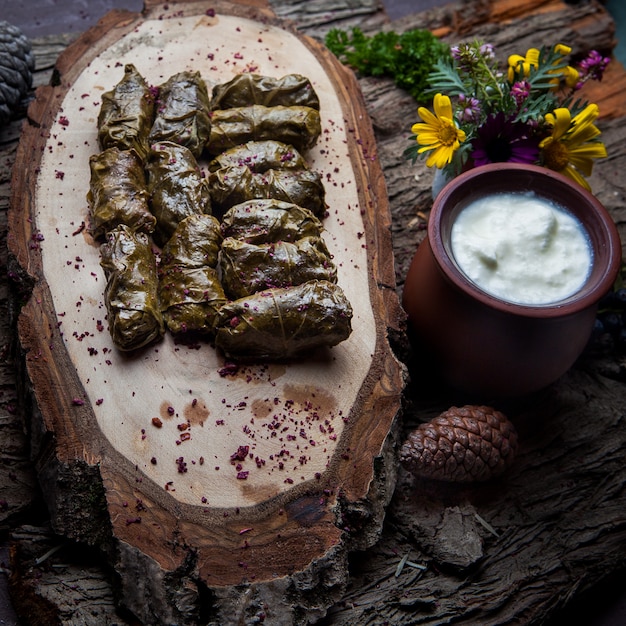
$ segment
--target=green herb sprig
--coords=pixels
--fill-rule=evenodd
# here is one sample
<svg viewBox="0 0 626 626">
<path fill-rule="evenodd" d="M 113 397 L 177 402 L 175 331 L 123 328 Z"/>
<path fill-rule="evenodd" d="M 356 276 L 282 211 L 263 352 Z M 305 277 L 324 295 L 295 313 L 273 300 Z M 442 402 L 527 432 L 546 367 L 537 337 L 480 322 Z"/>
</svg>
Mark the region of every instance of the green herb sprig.
<svg viewBox="0 0 626 626">
<path fill-rule="evenodd" d="M 371 36 L 365 35 L 361 29 L 354 27 L 349 31 L 338 29 L 329 30 L 325 38 L 325 43 L 328 48 L 341 62 L 350 67 L 356 72 L 364 76 L 385 76 L 393 79 L 396 85 L 405 90 L 419 102 L 424 102 L 428 75 L 436 62 L 449 54 L 449 46 L 438 39 L 430 31 L 422 29 L 412 29 L 400 34 L 393 31 L 379 32 Z"/>
</svg>

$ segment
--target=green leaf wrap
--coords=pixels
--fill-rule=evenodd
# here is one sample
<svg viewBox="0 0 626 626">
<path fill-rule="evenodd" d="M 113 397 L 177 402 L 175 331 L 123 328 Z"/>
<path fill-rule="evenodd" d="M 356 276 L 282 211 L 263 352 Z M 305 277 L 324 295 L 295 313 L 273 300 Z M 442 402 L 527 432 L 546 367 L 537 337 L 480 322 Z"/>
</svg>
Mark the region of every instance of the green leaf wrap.
<svg viewBox="0 0 626 626">
<path fill-rule="evenodd" d="M 236 76 L 227 83 L 217 85 L 213 87 L 211 105 L 212 109 L 224 109 L 258 104 L 266 106 L 307 106 L 319 110 L 320 106 L 319 99 L 310 81 L 307 77 L 297 74 L 288 74 L 282 77 L 278 78 L 250 73 L 244 73 Z"/>
<path fill-rule="evenodd" d="M 219 267 L 221 279 L 226 293 L 231 299 L 238 299 L 269 288 L 294 286 L 312 280 L 325 280 L 331 282 L 337 282 L 337 272 L 325 243 L 320 237 L 307 237 L 294 242 L 282 242 L 254 245 L 230 238 L 224 239 L 219 256 Z"/>
<path fill-rule="evenodd" d="M 224 237 L 232 237 L 248 243 L 258 244 L 285 241 L 293 242 L 304 237 L 317 237 L 321 236 L 323 229 L 322 223 L 310 210 L 291 203 L 273 199 L 256 199 L 241 203 L 230 208 L 223 216 L 221 226 Z"/>
<path fill-rule="evenodd" d="M 156 110 L 154 122 L 149 135 L 149 142 L 170 141 L 183 145 L 189 149 L 197 159 L 201 156 L 204 146 L 211 133 L 211 123 L 209 115 L 209 99 L 206 84 L 198 72 L 185 71 L 175 74 L 159 87 L 159 94 L 156 104 Z"/>
<path fill-rule="evenodd" d="M 106 92 L 102 96 L 102 102 L 97 122 L 99 143 L 102 150 L 112 147 L 117 147 L 122 150 L 135 149 L 142 158 L 146 156 L 148 149 L 148 135 L 152 126 L 154 114 L 154 97 L 145 81 L 133 64 L 126 64 L 124 68 L 124 75 L 120 82 L 111 90 Z"/>
<path fill-rule="evenodd" d="M 303 152 L 311 148 L 316 142 L 321 132 L 321 121 L 319 111 L 310 107 L 296 106 L 275 106 L 252 105 L 212 111 L 210 136 L 207 146 L 208 153 L 215 156 L 226 150 L 250 141 L 273 140 L 294 146 L 296 150 Z"/>
<path fill-rule="evenodd" d="M 341 288 L 327 281 L 311 281 L 294 287 L 268 290 L 228 303 L 220 309 L 217 322 L 215 345 L 231 357 L 247 359 L 285 359 L 317 348 L 334 346 L 348 338 L 351 332 L 352 309 Z"/>
<path fill-rule="evenodd" d="M 262 141 L 252 141 L 236 146 L 225 151 L 213 159 L 209 164 L 209 171 L 215 171 L 227 166 L 247 166 L 254 172 L 261 173 L 271 169 L 308 169 L 307 162 L 293 146 L 274 140 L 264 140 Z"/>
<path fill-rule="evenodd" d="M 219 309 L 227 302 L 225 295 L 215 269 L 209 266 L 188 268 L 179 266 L 170 266 L 161 273 L 159 291 L 161 306 L 166 325 L 171 332 L 177 334 L 189 332 L 194 332 L 209 335 L 213 333 Z"/>
<path fill-rule="evenodd" d="M 172 142 L 159 142 L 152 145 L 148 157 L 146 167 L 151 210 L 157 219 L 154 235 L 155 241 L 162 246 L 172 235 L 181 220 L 191 215 L 201 213 L 211 214 L 211 197 L 207 179 L 203 176 L 196 159 L 188 148 Z"/>
<path fill-rule="evenodd" d="M 221 225 L 215 217 L 205 214 L 196 214 L 188 217 L 180 222 L 172 236 L 162 248 L 161 259 L 161 268 L 178 265 L 188 268 L 194 268 L 206 266 L 217 267 L 218 255 L 222 240 Z"/>
<path fill-rule="evenodd" d="M 86 197 L 90 207 L 90 231 L 95 239 L 100 240 L 111 230 L 119 225 L 123 224 L 135 231 L 150 233 L 155 229 L 156 219 L 149 209 L 147 185 L 142 160 L 134 150 L 121 150 L 113 146 L 100 153 L 91 156 L 89 161 L 91 173 L 90 187 Z"/>
<path fill-rule="evenodd" d="M 142 347 L 159 338 L 164 334 L 164 324 L 158 300 L 158 282 L 156 258 L 147 235 L 143 233 L 135 233 L 126 226 L 122 225 L 109 232 L 106 242 L 100 246 L 100 262 L 107 279 L 105 291 L 105 302 L 108 314 L 109 330 L 114 343 L 120 350 L 129 351 Z"/>
<path fill-rule="evenodd" d="M 292 203 L 308 209 L 318 217 L 323 216 L 326 210 L 324 186 L 320 174 L 312 170 L 268 170 L 263 173 L 255 173 L 245 166 L 229 166 L 210 173 L 209 178 L 212 205 L 214 209 L 224 212 L 233 206 L 254 199 L 274 199 Z"/>
</svg>

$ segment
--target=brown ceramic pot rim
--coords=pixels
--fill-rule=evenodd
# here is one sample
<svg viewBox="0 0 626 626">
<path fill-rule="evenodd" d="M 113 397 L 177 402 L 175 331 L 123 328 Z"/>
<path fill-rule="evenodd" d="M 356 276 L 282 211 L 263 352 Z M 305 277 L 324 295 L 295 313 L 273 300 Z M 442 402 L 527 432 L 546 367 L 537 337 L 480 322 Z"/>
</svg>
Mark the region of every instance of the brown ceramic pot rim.
<svg viewBox="0 0 626 626">
<path fill-rule="evenodd" d="M 493 163 L 468 170 L 449 182 L 435 199 L 430 215 L 428 229 L 428 240 L 435 260 L 449 281 L 468 296 L 487 306 L 505 313 L 526 317 L 560 317 L 576 313 L 596 304 L 611 288 L 618 274 L 621 261 L 621 242 L 613 219 L 598 199 L 576 182 L 557 172 L 535 165 L 508 163 Z M 509 302 L 488 294 L 473 283 L 458 267 L 450 251 L 449 232 L 455 216 L 469 201 L 486 193 L 532 190 L 571 211 L 583 224 L 589 235 L 593 249 L 593 261 L 591 273 L 584 286 L 576 294 L 558 302 L 542 305 L 529 305 Z"/>
</svg>

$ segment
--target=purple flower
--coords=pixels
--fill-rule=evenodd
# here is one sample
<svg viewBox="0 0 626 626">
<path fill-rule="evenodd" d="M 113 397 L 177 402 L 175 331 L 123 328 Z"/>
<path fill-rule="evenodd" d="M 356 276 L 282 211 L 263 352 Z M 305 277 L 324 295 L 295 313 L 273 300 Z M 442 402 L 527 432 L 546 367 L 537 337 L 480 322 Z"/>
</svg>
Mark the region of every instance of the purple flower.
<svg viewBox="0 0 626 626">
<path fill-rule="evenodd" d="M 501 111 L 496 114 L 489 116 L 483 125 L 477 129 L 477 137 L 472 140 L 472 158 L 476 166 L 497 162 L 503 162 L 526 163 L 531 164 L 537 162 L 539 151 L 537 137 L 529 136 L 528 129 L 523 123 L 513 122 L 511 118 L 506 117 Z"/>
<path fill-rule="evenodd" d="M 514 83 L 511 88 L 511 93 L 518 107 L 519 108 L 529 96 L 531 91 L 531 86 L 529 82 L 525 80 L 521 80 Z"/>
<path fill-rule="evenodd" d="M 450 51 L 451 55 L 455 60 L 460 61 L 462 57 L 461 47 L 458 45 L 453 45 L 455 46 L 451 46 Z"/>
<path fill-rule="evenodd" d="M 479 51 L 475 45 L 467 43 L 463 43 L 463 44 L 452 46 L 450 50 L 452 58 L 456 60 L 461 70 L 465 72 L 472 73 L 477 66 L 481 61 L 481 57 Z"/>
<path fill-rule="evenodd" d="M 485 43 L 480 46 L 479 50 L 482 56 L 487 60 L 491 61 L 495 60 L 495 53 L 493 45 L 488 43 Z"/>
<path fill-rule="evenodd" d="M 585 81 L 590 79 L 600 81 L 610 61 L 610 58 L 604 57 L 596 50 L 592 50 L 585 59 L 582 60 L 579 65 L 579 82 L 576 87 L 580 87 Z"/>
<path fill-rule="evenodd" d="M 464 95 L 466 94 L 459 94 L 458 101 L 460 108 L 457 112 L 457 118 L 460 123 L 468 123 L 477 122 L 480 120 L 481 110 L 481 106 L 480 102 L 477 98 Z"/>
</svg>

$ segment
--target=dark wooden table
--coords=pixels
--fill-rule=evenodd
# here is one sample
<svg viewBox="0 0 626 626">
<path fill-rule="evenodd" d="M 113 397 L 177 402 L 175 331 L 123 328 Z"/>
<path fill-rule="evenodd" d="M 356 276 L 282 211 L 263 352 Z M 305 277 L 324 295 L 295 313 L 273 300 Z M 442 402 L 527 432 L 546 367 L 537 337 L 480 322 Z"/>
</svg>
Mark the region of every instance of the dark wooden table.
<svg viewBox="0 0 626 626">
<path fill-rule="evenodd" d="M 502 479 L 482 486 L 435 486 L 401 473 L 380 540 L 373 548 L 353 555 L 342 601 L 333 606 L 321 623 L 332 624 L 532 624 L 580 618 L 590 625 L 601 619 L 604 599 L 598 590 L 613 580 L 621 581 L 626 563 L 626 358 L 602 345 L 593 344 L 562 379 L 539 394 L 500 406 L 516 424 L 522 440 L 517 462 Z M 0 518 L 6 547 L 1 558 L 8 563 L 16 609 L 26 623 L 95 624 L 133 623 L 131 616 L 116 613 L 113 581 L 100 554 L 66 540 L 53 531 L 37 485 L 36 470 L 23 427 L 37 408 L 24 403 L 23 381 L 16 377 L 19 354 L 14 343 L 14 326 L 19 301 L 9 295 L 11 285 L 4 276 L 0 284 L 2 362 L 0 366 Z M 357 25 L 367 32 L 389 27 L 399 31 L 414 27 L 429 28 L 449 42 L 480 37 L 493 43 L 500 58 L 548 42 L 566 42 L 576 53 L 595 48 L 609 53 L 614 44 L 611 20 L 600 4 L 593 2 L 570 5 L 555 1 L 474 0 L 418 13 L 391 24 L 376 1 L 345 4 L 330 0 L 274 1 L 272 5 L 277 15 L 294 20 L 305 33 L 322 38 L 329 27 Z M 377 156 L 384 169 L 391 208 L 398 293 L 416 246 L 422 238 L 429 209 L 432 174 L 420 163 L 411 166 L 402 156 L 411 123 L 416 118 L 416 102 L 385 78 L 359 79 L 377 137 Z M 626 135 L 623 67 L 614 63 L 609 73 L 588 97 L 601 105 L 600 125 L 610 157 L 597 165 L 589 182 L 616 221 L 622 238 L 626 242 Z M 426 367 L 399 337 L 398 347 L 412 377 L 406 396 L 403 433 L 454 404 L 465 403 L 466 397 L 433 384 Z M 6 241 L 6 221 L 11 173 L 23 115 L 0 130 L 0 232 Z M 34 39 L 37 68 L 34 87 L 48 83 L 56 59 L 75 35 Z M 397 566 L 406 555 L 413 565 Z M 3 245 L 2 264 L 9 262 Z"/>
</svg>

